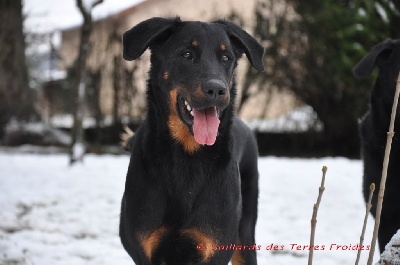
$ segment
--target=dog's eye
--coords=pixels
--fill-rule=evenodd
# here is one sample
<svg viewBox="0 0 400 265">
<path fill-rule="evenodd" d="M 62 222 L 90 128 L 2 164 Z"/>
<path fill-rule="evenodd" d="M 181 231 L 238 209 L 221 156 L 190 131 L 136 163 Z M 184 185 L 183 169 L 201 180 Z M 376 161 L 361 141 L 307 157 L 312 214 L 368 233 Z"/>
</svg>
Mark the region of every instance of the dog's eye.
<svg viewBox="0 0 400 265">
<path fill-rule="evenodd" d="M 194 59 L 193 58 L 193 56 L 191 52 L 184 52 L 182 55 L 182 57 L 188 60 Z"/>
<path fill-rule="evenodd" d="M 227 55 L 226 54 L 222 56 L 222 60 L 223 62 L 227 62 L 232 59 Z"/>
</svg>

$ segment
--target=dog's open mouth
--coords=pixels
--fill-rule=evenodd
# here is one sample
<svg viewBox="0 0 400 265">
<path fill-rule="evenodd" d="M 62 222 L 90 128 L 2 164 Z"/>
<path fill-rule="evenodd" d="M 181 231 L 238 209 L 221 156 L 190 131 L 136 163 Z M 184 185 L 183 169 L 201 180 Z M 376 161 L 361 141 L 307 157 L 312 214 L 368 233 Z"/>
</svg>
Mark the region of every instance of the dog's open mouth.
<svg viewBox="0 0 400 265">
<path fill-rule="evenodd" d="M 188 102 L 182 97 L 178 101 L 178 107 L 180 114 L 181 118 L 187 125 L 191 130 L 197 143 L 204 145 L 213 145 L 215 142 L 218 134 L 218 130 L 220 122 L 219 117 L 219 111 L 215 106 L 202 109 L 197 109 L 190 106 Z"/>
</svg>

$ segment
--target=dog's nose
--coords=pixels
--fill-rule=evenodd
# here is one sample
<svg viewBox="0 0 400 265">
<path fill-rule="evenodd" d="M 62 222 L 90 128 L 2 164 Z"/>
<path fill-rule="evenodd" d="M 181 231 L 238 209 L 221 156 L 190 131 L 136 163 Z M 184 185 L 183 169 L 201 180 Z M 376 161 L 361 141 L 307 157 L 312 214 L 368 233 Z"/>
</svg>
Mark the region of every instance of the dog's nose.
<svg viewBox="0 0 400 265">
<path fill-rule="evenodd" d="M 214 79 L 207 81 L 202 87 L 203 92 L 211 99 L 217 100 L 221 98 L 226 94 L 227 90 L 226 86 L 222 80 Z"/>
</svg>

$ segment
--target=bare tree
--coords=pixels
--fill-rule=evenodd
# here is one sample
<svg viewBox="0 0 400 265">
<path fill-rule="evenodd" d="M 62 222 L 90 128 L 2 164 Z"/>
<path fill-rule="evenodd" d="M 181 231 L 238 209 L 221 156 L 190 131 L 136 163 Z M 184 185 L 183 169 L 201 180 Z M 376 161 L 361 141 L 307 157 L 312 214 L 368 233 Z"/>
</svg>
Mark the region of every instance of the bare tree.
<svg viewBox="0 0 400 265">
<path fill-rule="evenodd" d="M 29 85 L 28 72 L 25 57 L 25 38 L 23 30 L 22 0 L 0 0 L 0 45 L 1 49 L 0 56 L 0 138 L 5 125 L 11 118 L 15 118 L 21 120 L 29 119 L 33 113 L 33 103 L 32 94 Z"/>
<path fill-rule="evenodd" d="M 70 165 L 78 161 L 82 162 L 85 153 L 84 136 L 83 123 L 85 104 L 85 97 L 88 72 L 87 65 L 87 60 L 90 50 L 90 38 L 93 28 L 92 12 L 93 8 L 102 3 L 104 0 L 97 0 L 90 3 L 91 5 L 83 3 L 83 0 L 76 0 L 76 4 L 83 17 L 83 23 L 81 27 L 81 37 L 78 58 L 76 67 L 77 77 L 76 95 L 75 103 L 76 103 L 74 115 L 74 123 L 72 131 L 72 140 L 70 154 Z"/>
</svg>

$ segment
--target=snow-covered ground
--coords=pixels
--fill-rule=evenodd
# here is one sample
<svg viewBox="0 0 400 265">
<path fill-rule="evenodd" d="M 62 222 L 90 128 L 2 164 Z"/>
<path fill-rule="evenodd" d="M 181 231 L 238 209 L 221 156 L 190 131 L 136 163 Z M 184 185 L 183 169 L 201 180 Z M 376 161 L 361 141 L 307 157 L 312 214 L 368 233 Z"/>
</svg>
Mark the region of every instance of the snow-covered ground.
<svg viewBox="0 0 400 265">
<path fill-rule="evenodd" d="M 386 246 L 384 251 L 381 256 L 381 261 L 374 265 L 384 265 L 389 264 L 393 265 L 400 264 L 400 228 L 397 232 Z"/>
<path fill-rule="evenodd" d="M 118 225 L 120 201 L 122 195 L 129 156 L 87 156 L 83 164 L 72 167 L 68 167 L 68 157 L 63 154 L 41 155 L 0 152 L 0 265 L 9 265 L 79 265 L 83 264 L 110 265 L 127 265 L 133 263 L 121 246 L 118 236 Z M 324 193 L 319 211 L 315 242 L 326 249 L 314 251 L 314 264 L 325 265 L 339 265 L 354 264 L 357 254 L 355 250 L 344 250 L 353 247 L 358 243 L 365 210 L 361 192 L 362 165 L 360 161 L 342 158 L 296 159 L 268 157 L 259 159 L 260 179 L 259 216 L 256 233 L 257 243 L 263 247 L 258 252 L 259 264 L 287 265 L 292 264 L 307 264 L 308 251 L 294 250 L 308 244 L 309 240 L 312 206 L 316 201 L 322 173 L 322 165 L 328 167 Z M 373 223 L 370 217 L 364 245 L 370 245 Z M 360 264 L 366 264 L 369 251 L 363 251 Z M 267 249 L 272 243 L 284 249 L 273 251 Z M 375 262 L 379 259 L 376 252 Z"/>
</svg>

